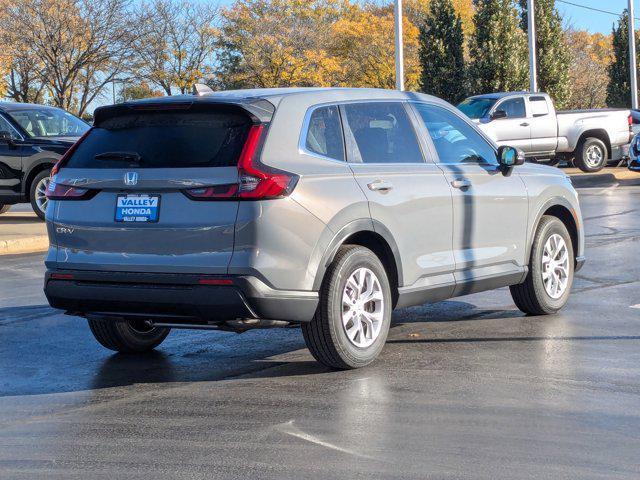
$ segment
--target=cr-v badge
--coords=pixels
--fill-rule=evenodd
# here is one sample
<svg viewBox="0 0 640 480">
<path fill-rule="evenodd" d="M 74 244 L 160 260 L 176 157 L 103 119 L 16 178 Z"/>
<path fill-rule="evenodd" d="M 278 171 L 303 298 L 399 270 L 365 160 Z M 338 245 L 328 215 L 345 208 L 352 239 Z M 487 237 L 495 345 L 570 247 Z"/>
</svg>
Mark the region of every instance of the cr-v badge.
<svg viewBox="0 0 640 480">
<path fill-rule="evenodd" d="M 125 185 L 130 186 L 132 186 L 137 185 L 138 181 L 138 173 L 136 172 L 126 172 L 124 176 L 124 181 Z"/>
</svg>

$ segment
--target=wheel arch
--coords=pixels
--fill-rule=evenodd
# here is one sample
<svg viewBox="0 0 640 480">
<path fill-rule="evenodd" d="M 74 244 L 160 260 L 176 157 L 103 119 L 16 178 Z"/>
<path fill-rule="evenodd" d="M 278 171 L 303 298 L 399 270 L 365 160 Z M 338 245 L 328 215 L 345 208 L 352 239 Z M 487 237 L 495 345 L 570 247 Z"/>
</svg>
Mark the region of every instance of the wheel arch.
<svg viewBox="0 0 640 480">
<path fill-rule="evenodd" d="M 30 166 L 30 168 L 25 176 L 25 180 L 23 183 L 23 194 L 26 200 L 29 201 L 31 200 L 30 196 L 31 184 L 36 175 L 43 171 L 53 168 L 58 159 L 52 158 L 44 158 L 35 163 Z"/>
<path fill-rule="evenodd" d="M 543 216 L 553 216 L 557 218 L 564 224 L 568 231 L 571 239 L 574 255 L 575 262 L 581 254 L 581 241 L 580 220 L 576 211 L 566 199 L 559 197 L 548 200 L 540 209 L 537 215 L 528 239 L 527 246 L 526 258 L 529 259 L 531 255 L 531 251 L 533 243 L 533 239 Z"/>
<path fill-rule="evenodd" d="M 611 159 L 612 151 L 611 143 L 608 132 L 604 129 L 591 129 L 581 132 L 575 147 L 574 154 L 578 154 L 578 149 L 586 139 L 591 138 L 596 138 L 602 141 L 607 149 L 607 161 L 610 157 Z"/>
<path fill-rule="evenodd" d="M 389 230 L 379 222 L 368 219 L 360 219 L 346 225 L 334 236 L 324 254 L 314 281 L 314 290 L 319 290 L 328 267 L 333 260 L 341 245 L 359 245 L 370 249 L 376 254 L 384 266 L 391 284 L 394 304 L 396 303 L 398 295 L 398 287 L 402 285 L 402 266 L 400 261 L 399 250 L 396 242 Z"/>
</svg>

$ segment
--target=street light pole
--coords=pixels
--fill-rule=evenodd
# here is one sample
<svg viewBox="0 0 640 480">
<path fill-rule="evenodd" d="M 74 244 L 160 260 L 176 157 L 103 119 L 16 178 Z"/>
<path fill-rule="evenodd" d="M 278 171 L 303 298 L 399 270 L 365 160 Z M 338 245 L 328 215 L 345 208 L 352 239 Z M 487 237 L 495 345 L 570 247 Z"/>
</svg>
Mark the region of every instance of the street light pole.
<svg viewBox="0 0 640 480">
<path fill-rule="evenodd" d="M 534 0 L 527 0 L 528 33 L 529 60 L 530 86 L 530 92 L 538 92 L 537 77 L 536 43 L 535 40 L 536 36 L 535 27 L 535 11 Z"/>
<path fill-rule="evenodd" d="M 629 35 L 629 56 L 631 87 L 631 97 L 632 109 L 638 109 L 638 95 L 637 76 L 636 53 L 635 37 L 634 18 L 634 4 L 633 0 L 628 0 L 629 26 L 628 25 Z"/>
<path fill-rule="evenodd" d="M 396 88 L 401 91 L 404 91 L 404 65 L 403 42 L 403 15 L 402 0 L 395 0 L 395 40 L 396 62 Z"/>
</svg>

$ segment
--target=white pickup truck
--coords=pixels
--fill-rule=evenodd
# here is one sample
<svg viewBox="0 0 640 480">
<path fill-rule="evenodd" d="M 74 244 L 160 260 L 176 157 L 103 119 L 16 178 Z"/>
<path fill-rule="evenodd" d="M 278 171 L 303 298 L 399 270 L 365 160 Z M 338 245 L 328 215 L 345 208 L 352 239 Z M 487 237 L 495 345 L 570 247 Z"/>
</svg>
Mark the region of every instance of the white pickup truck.
<svg viewBox="0 0 640 480">
<path fill-rule="evenodd" d="M 547 159 L 556 162 L 563 159 L 573 160 L 575 166 L 586 172 L 593 172 L 601 170 L 609 160 L 616 160 L 628 155 L 628 146 L 632 138 L 630 116 L 630 110 L 605 109 L 556 112 L 553 102 L 547 94 L 523 92 L 503 92 L 469 97 L 457 107 L 478 124 L 481 129 L 499 145 L 509 145 L 522 149 L 528 158 L 539 160 Z"/>
</svg>

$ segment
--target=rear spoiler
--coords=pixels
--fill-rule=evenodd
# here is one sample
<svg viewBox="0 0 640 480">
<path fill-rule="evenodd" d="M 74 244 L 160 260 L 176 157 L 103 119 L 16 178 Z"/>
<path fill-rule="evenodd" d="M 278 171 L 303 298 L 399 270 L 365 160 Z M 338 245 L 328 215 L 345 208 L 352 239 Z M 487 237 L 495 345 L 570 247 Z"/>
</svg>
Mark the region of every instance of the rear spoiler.
<svg viewBox="0 0 640 480">
<path fill-rule="evenodd" d="M 149 99 L 100 107 L 94 111 L 94 126 L 100 127 L 101 123 L 108 119 L 129 114 L 138 111 L 153 111 L 184 110 L 201 112 L 216 106 L 227 109 L 231 111 L 239 109 L 251 115 L 253 123 L 269 123 L 275 112 L 275 106 L 267 100 L 259 98 L 229 98 L 209 96 L 192 96 L 183 95 L 156 99 Z"/>
</svg>

